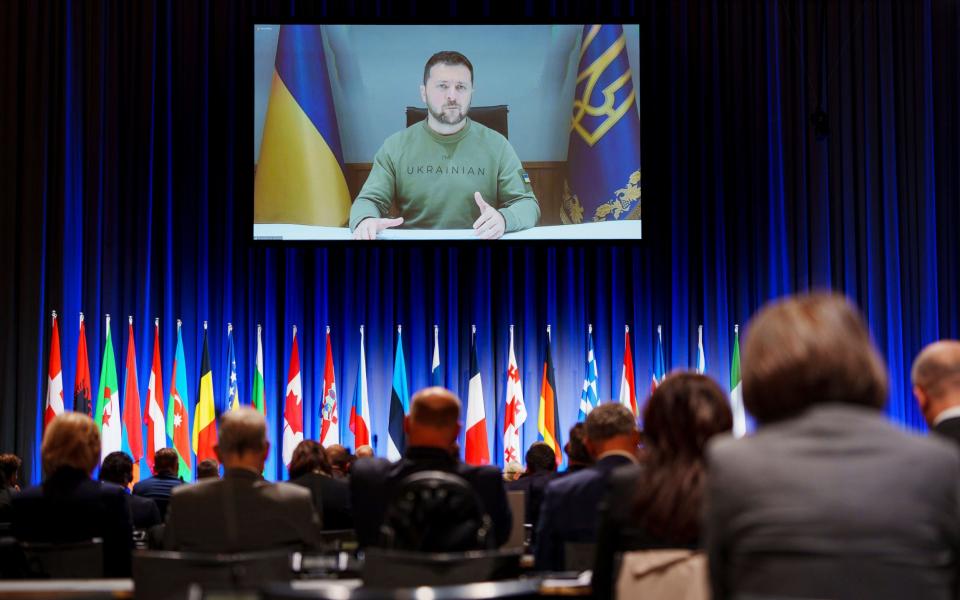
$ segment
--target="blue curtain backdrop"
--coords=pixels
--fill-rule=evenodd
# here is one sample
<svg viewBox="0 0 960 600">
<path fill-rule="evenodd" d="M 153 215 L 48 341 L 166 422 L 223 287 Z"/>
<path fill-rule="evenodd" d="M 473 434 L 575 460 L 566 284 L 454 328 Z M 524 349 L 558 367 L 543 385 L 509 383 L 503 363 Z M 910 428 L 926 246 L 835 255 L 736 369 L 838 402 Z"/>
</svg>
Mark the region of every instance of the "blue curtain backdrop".
<svg viewBox="0 0 960 600">
<path fill-rule="evenodd" d="M 727 385 L 733 329 L 766 300 L 792 291 L 833 287 L 860 304 L 892 373 L 888 412 L 897 423 L 922 428 L 907 380 L 910 361 L 925 342 L 958 335 L 960 192 L 960 50 L 955 43 L 960 17 L 954 2 L 783 2 L 749 3 L 674 1 L 597 3 L 525 2 L 494 16 L 492 3 L 419 4 L 384 3 L 120 2 L 33 3 L 27 0 L 0 4 L 0 84 L 0 161 L 7 199 L 0 203 L 0 253 L 8 257 L 7 283 L 0 292 L 5 336 L 0 336 L 0 451 L 14 451 L 25 459 L 24 479 L 36 482 L 52 309 L 62 315 L 60 325 L 66 407 L 71 408 L 80 310 L 86 314 L 93 389 L 97 390 L 106 312 L 113 316 L 115 352 L 124 357 L 128 334 L 122 317 L 133 315 L 142 398 L 149 377 L 154 317 L 160 317 L 164 392 L 168 394 L 178 317 L 182 319 L 192 413 L 198 382 L 203 320 L 209 321 L 215 395 L 225 394 L 227 322 L 234 328 L 241 400 L 249 404 L 257 323 L 262 323 L 271 454 L 268 475 L 286 477 L 278 457 L 292 328 L 297 325 L 303 373 L 305 435 L 318 437 L 326 325 L 330 324 L 339 397 L 341 438 L 353 446 L 347 423 L 356 376 L 360 323 L 365 325 L 370 402 L 377 453 L 383 455 L 396 329 L 400 323 L 411 390 L 428 385 L 434 323 L 439 324 L 444 382 L 466 399 L 470 326 L 475 323 L 492 457 L 500 458 L 509 324 L 516 325 L 516 348 L 529 415 L 522 435 L 524 447 L 534 441 L 546 326 L 551 323 L 562 441 L 577 415 L 584 370 L 587 323 L 593 323 L 601 401 L 618 396 L 625 324 L 630 326 L 639 391 L 648 389 L 657 324 L 663 324 L 668 369 L 695 365 L 698 324 L 703 324 L 708 374 Z M 251 246 L 251 23 L 290 20 L 436 19 L 438 14 L 451 19 L 497 18 L 560 21 L 640 21 L 645 241 L 639 245 L 596 244 L 517 246 Z M 819 105 L 827 116 L 827 130 L 817 134 L 809 117 Z"/>
</svg>

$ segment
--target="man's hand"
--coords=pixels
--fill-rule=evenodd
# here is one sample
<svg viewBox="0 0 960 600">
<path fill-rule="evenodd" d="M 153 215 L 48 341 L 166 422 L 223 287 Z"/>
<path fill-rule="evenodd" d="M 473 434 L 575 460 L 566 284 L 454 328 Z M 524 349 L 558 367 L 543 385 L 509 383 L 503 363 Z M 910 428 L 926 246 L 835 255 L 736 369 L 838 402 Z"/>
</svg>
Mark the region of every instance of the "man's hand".
<svg viewBox="0 0 960 600">
<path fill-rule="evenodd" d="M 505 233 L 505 219 L 502 214 L 484 201 L 479 191 L 476 191 L 474 197 L 476 202 L 481 212 L 480 216 L 473 225 L 474 232 L 478 238 L 487 240 L 498 239 Z"/>
<path fill-rule="evenodd" d="M 369 217 L 362 220 L 353 232 L 353 240 L 374 240 L 380 231 L 401 225 L 404 220 L 402 217 L 394 218 L 377 218 Z"/>
</svg>

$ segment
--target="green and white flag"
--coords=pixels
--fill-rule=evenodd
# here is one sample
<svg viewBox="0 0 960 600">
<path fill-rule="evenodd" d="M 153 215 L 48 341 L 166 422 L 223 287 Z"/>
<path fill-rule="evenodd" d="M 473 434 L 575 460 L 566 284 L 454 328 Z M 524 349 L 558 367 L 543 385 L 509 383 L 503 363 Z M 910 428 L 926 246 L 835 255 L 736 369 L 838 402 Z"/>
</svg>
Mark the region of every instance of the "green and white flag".
<svg viewBox="0 0 960 600">
<path fill-rule="evenodd" d="M 746 432 L 746 420 L 743 399 L 742 385 L 740 369 L 739 330 L 739 325 L 735 325 L 735 334 L 733 352 L 731 363 L 730 381 L 731 391 L 730 397 L 733 416 L 733 434 L 737 437 L 742 437 Z"/>
<path fill-rule="evenodd" d="M 110 318 L 109 313 L 106 317 L 106 339 L 100 376 L 96 408 L 94 412 L 96 423 L 101 435 L 101 460 L 112 452 L 121 451 L 122 441 L 122 416 L 120 406 L 120 396 L 116 364 L 111 335 Z"/>
</svg>

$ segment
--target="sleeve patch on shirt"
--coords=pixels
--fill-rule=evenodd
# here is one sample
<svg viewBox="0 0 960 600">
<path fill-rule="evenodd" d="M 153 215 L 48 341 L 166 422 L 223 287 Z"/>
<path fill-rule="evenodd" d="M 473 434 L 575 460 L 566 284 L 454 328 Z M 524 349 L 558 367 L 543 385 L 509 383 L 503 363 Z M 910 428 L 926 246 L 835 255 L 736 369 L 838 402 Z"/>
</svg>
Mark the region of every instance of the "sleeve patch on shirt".
<svg viewBox="0 0 960 600">
<path fill-rule="evenodd" d="M 519 173 L 519 174 L 522 180 L 525 184 L 529 186 L 531 185 L 531 181 L 529 175 L 525 170 L 521 169 L 520 168 Z"/>
</svg>

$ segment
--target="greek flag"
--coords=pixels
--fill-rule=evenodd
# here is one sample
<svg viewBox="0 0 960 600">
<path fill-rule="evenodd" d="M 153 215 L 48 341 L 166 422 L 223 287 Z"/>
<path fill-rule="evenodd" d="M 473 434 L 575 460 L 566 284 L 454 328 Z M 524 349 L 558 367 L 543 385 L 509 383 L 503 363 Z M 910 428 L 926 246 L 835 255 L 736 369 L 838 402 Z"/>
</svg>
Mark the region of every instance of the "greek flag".
<svg viewBox="0 0 960 600">
<path fill-rule="evenodd" d="M 580 401 L 578 417 L 578 422 L 582 422 L 586 417 L 598 403 L 598 394 L 597 390 L 598 382 L 598 371 L 595 358 L 594 347 L 592 336 L 592 323 L 588 327 L 586 370 Z"/>
</svg>

